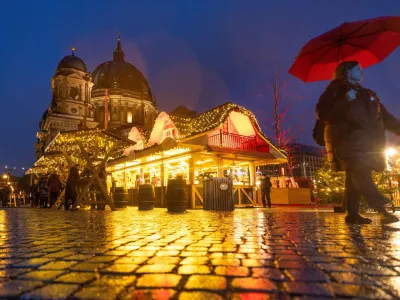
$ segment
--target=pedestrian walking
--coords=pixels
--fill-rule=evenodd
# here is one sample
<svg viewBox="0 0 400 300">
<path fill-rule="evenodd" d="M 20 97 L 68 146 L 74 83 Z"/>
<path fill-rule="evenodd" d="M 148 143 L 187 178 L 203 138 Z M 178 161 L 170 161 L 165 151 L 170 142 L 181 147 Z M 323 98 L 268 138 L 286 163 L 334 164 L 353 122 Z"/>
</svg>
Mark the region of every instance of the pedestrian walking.
<svg viewBox="0 0 400 300">
<path fill-rule="evenodd" d="M 3 189 L 3 205 L 4 207 L 8 207 L 11 200 L 12 189 L 10 184 L 8 183 Z"/>
<path fill-rule="evenodd" d="M 73 206 L 78 196 L 77 187 L 79 178 L 79 174 L 78 165 L 74 165 L 76 166 L 71 167 L 69 173 L 66 184 L 65 195 L 65 201 L 64 205 L 66 211 L 70 209 L 70 200 L 71 202 L 72 207 Z"/>
<path fill-rule="evenodd" d="M 360 200 L 362 196 L 367 200 L 369 206 L 377 210 L 381 215 L 382 223 L 387 224 L 399 221 L 397 217 L 387 212 L 384 207 L 387 201 L 377 188 L 372 179 L 372 171 L 382 172 L 385 168 L 385 158 L 384 154 L 386 142 L 385 137 L 386 129 L 400 136 L 400 121 L 390 114 L 373 91 L 362 87 L 360 83 L 363 75 L 360 65 L 357 61 L 345 61 L 338 66 L 335 72 L 335 79 L 331 81 L 320 98 L 316 108 L 317 117 L 324 126 L 323 135 L 328 159 L 334 169 L 346 171 L 345 194 L 347 201 L 347 211 L 346 222 L 353 224 L 366 224 L 371 223 L 371 219 L 362 217 L 359 213 Z"/>
<path fill-rule="evenodd" d="M 39 205 L 40 197 L 40 191 L 39 182 L 36 178 L 30 187 L 31 205 L 31 207 L 36 207 Z"/>
<path fill-rule="evenodd" d="M 61 187 L 61 183 L 59 177 L 56 173 L 52 173 L 49 178 L 47 182 L 47 185 L 49 193 L 50 203 L 49 208 L 51 208 L 57 200 L 58 197 L 60 193 Z"/>
<path fill-rule="evenodd" d="M 105 206 L 106 200 L 102 193 L 101 191 L 100 193 L 100 187 L 97 181 L 96 183 L 97 191 L 96 195 L 96 199 L 97 209 L 100 210 L 105 210 Z M 106 190 L 107 193 L 107 174 L 104 167 L 103 167 L 98 174 L 103 186 Z"/>
<path fill-rule="evenodd" d="M 263 207 L 266 208 L 268 202 L 268 207 L 271 208 L 271 199 L 270 195 L 272 186 L 272 184 L 269 177 L 264 174 L 262 175 L 262 179 L 260 183 L 260 187 L 262 194 L 262 199 Z M 266 200 L 267 198 L 267 202 L 266 204 Z"/>
<path fill-rule="evenodd" d="M 49 196 L 49 190 L 48 192 L 47 181 L 48 177 L 47 175 L 43 177 L 42 177 L 39 182 L 40 197 L 39 202 L 40 208 L 47 208 Z"/>
</svg>

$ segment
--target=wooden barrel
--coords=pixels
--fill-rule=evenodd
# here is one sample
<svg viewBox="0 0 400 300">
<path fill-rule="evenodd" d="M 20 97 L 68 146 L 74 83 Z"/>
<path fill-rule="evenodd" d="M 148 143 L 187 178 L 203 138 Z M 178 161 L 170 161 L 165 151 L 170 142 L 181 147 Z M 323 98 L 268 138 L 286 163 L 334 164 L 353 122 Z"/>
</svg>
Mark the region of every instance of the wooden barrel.
<svg viewBox="0 0 400 300">
<path fill-rule="evenodd" d="M 115 187 L 114 193 L 113 196 L 114 204 L 116 208 L 123 208 L 127 207 L 128 203 L 128 194 L 125 188 L 123 187 Z"/>
<path fill-rule="evenodd" d="M 166 197 L 167 208 L 169 212 L 185 212 L 187 208 L 188 204 L 188 190 L 186 180 L 180 179 L 169 179 L 168 182 Z"/>
<path fill-rule="evenodd" d="M 138 209 L 141 210 L 151 210 L 154 208 L 155 198 L 155 194 L 153 185 L 149 184 L 143 184 L 139 186 L 138 197 Z"/>
</svg>

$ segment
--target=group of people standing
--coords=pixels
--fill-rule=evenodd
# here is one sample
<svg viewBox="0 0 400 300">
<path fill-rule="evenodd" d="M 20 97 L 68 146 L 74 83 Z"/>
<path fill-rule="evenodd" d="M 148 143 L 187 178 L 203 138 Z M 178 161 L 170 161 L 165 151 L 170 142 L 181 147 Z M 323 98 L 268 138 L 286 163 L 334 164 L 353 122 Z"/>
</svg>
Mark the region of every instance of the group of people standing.
<svg viewBox="0 0 400 300">
<path fill-rule="evenodd" d="M 33 183 L 30 188 L 31 207 L 50 208 L 54 205 L 61 192 L 63 189 L 63 185 L 60 178 L 60 175 L 54 173 L 50 175 L 47 174 L 39 179 L 35 179 Z"/>
<path fill-rule="evenodd" d="M 60 175 L 56 173 L 48 174 L 39 179 L 35 179 L 33 183 L 30 187 L 31 207 L 50 208 L 54 205 L 62 192 L 64 191 L 64 209 L 69 211 L 73 207 L 78 197 L 79 193 L 85 186 L 92 174 L 89 169 L 84 169 L 80 175 L 79 170 L 79 165 L 77 164 L 70 168 L 68 176 L 64 184 L 62 183 Z M 104 200 L 101 194 L 97 192 L 99 190 L 96 182 L 94 182 L 90 187 L 89 197 L 91 208 L 94 209 L 104 210 L 105 208 Z M 103 168 L 99 173 L 99 176 L 103 183 L 106 187 L 106 173 Z"/>
</svg>

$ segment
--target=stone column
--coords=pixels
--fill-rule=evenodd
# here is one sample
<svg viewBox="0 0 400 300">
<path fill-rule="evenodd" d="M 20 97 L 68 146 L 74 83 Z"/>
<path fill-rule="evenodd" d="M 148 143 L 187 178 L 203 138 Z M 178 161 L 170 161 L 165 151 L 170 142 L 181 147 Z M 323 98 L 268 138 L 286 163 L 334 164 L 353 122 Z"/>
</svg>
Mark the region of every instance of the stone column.
<svg viewBox="0 0 400 300">
<path fill-rule="evenodd" d="M 62 98 L 67 99 L 68 97 L 68 81 L 66 77 L 63 79 L 62 90 Z"/>
</svg>

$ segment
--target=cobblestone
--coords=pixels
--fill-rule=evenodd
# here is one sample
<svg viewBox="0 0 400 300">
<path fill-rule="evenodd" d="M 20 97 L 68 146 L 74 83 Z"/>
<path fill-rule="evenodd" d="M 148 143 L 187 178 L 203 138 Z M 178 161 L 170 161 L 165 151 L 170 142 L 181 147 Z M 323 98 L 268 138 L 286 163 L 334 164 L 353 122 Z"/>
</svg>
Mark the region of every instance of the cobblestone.
<svg viewBox="0 0 400 300">
<path fill-rule="evenodd" d="M 138 287 L 147 287 L 158 288 L 162 287 L 163 288 L 174 287 L 178 286 L 179 283 L 182 277 L 182 276 L 174 274 L 146 274 L 139 278 L 136 285 Z"/>
<path fill-rule="evenodd" d="M 291 207 L 287 208 L 275 208 L 273 212 L 261 209 L 237 209 L 233 212 L 209 212 L 200 210 L 178 215 L 168 214 L 165 209 L 141 212 L 134 208 L 108 212 L 79 210 L 73 213 L 60 210 L 44 210 L 25 208 L 0 209 L 0 266 L 0 298 L 43 299 L 208 299 L 282 299 L 297 298 L 318 299 L 322 297 L 391 299 L 400 298 L 400 225 L 382 226 L 375 214 L 368 215 L 374 220 L 371 225 L 364 226 L 344 224 L 344 215 L 311 210 L 305 211 Z M 41 231 L 37 230 L 30 224 L 42 224 Z"/>
<path fill-rule="evenodd" d="M 196 289 L 213 290 L 222 291 L 226 290 L 227 286 L 227 280 L 223 276 L 201 275 L 194 275 L 190 276 L 185 286 L 186 289 Z"/>
<path fill-rule="evenodd" d="M 58 299 L 62 300 L 67 298 L 79 288 L 79 286 L 77 285 L 53 283 L 55 284 L 50 284 L 43 287 L 35 290 L 29 293 L 22 296 L 21 299 L 51 299 L 53 300 Z"/>
<path fill-rule="evenodd" d="M 35 288 L 39 287 L 44 284 L 43 283 L 39 281 L 17 280 L 13 281 L 4 282 L 0 283 L 0 298 L 6 299 L 16 297 L 21 295 L 22 293 L 27 292 Z"/>
</svg>

